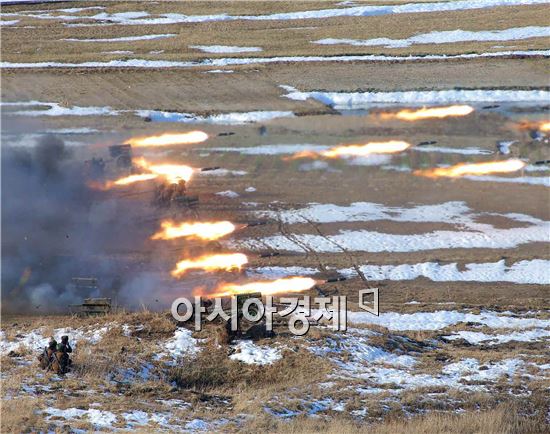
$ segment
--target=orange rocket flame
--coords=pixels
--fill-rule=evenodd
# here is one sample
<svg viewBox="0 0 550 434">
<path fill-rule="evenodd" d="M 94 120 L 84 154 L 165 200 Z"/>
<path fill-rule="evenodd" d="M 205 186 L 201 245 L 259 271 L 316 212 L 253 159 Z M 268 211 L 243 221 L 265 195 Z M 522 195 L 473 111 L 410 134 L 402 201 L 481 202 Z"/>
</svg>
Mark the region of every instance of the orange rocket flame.
<svg viewBox="0 0 550 434">
<path fill-rule="evenodd" d="M 191 178 L 195 169 L 186 165 L 166 163 L 164 164 L 153 164 L 149 162 L 142 157 L 134 161 L 135 164 L 149 171 L 158 176 L 162 176 L 170 183 L 177 183 L 181 180 L 188 182 Z"/>
<path fill-rule="evenodd" d="M 100 189 L 108 189 L 117 186 L 124 186 L 139 182 L 155 179 L 161 177 L 170 183 L 177 183 L 181 180 L 188 182 L 191 178 L 195 170 L 194 168 L 185 165 L 171 164 L 152 164 L 148 162 L 143 158 L 134 160 L 134 164 L 150 173 L 135 174 L 120 178 L 114 181 L 109 181 L 102 186 L 89 184 Z"/>
<path fill-rule="evenodd" d="M 446 168 L 437 168 L 422 170 L 416 170 L 413 174 L 432 178 L 443 177 L 450 177 L 454 178 L 469 175 L 481 175 L 495 173 L 507 173 L 517 171 L 525 167 L 526 163 L 517 159 L 510 159 L 510 160 L 479 163 L 462 163 Z"/>
<path fill-rule="evenodd" d="M 107 190 L 119 186 L 124 186 L 139 182 L 150 180 L 157 178 L 158 176 L 157 174 L 147 173 L 142 174 L 135 174 L 120 178 L 114 181 L 108 181 L 104 183 L 89 181 L 87 184 L 89 187 L 98 190 Z"/>
<path fill-rule="evenodd" d="M 158 175 L 163 177 L 170 183 L 178 183 L 181 179 L 187 182 L 191 179 L 194 169 L 190 167 L 185 165 L 167 164 L 162 164 L 158 165 L 153 165 L 149 166 L 149 170 Z"/>
<path fill-rule="evenodd" d="M 135 147 L 156 147 L 176 145 L 201 143 L 208 139 L 208 135 L 204 132 L 200 131 L 191 131 L 184 133 L 167 133 L 159 135 L 134 138 L 129 139 L 126 143 L 130 144 Z"/>
<path fill-rule="evenodd" d="M 178 224 L 170 220 L 161 221 L 161 230 L 154 234 L 151 238 L 153 240 L 169 240 L 183 237 L 207 240 L 215 240 L 231 233 L 236 229 L 235 225 L 228 221 L 208 222 L 183 222 Z"/>
<path fill-rule="evenodd" d="M 412 121 L 436 118 L 442 118 L 464 116 L 471 114 L 474 110 L 474 108 L 468 105 L 451 105 L 453 106 L 442 107 L 424 108 L 416 110 L 405 109 L 395 113 L 383 113 L 380 115 L 382 119 L 393 119 L 393 118 L 406 121 Z"/>
<path fill-rule="evenodd" d="M 213 294 L 208 294 L 209 297 L 223 297 L 236 295 L 255 292 L 259 292 L 263 295 L 270 295 L 290 293 L 301 292 L 305 291 L 313 287 L 318 281 L 308 277 L 289 277 L 287 278 L 283 278 L 272 281 L 260 281 L 247 283 L 242 285 L 230 283 L 225 283 L 220 285 Z"/>
<path fill-rule="evenodd" d="M 527 121 L 522 121 L 516 124 L 517 128 L 521 130 L 531 130 L 538 131 L 546 133 L 550 132 L 550 121 L 529 121 L 525 120 Z"/>
<path fill-rule="evenodd" d="M 188 270 L 195 269 L 201 269 L 208 272 L 213 271 L 231 271 L 240 270 L 248 261 L 247 256 L 240 253 L 234 253 L 232 254 L 225 254 L 207 255 L 191 260 L 183 260 L 178 262 L 175 269 L 170 273 L 175 277 L 180 277 L 185 274 Z"/>
<path fill-rule="evenodd" d="M 380 154 L 401 152 L 412 146 L 408 143 L 403 141 L 389 141 L 387 142 L 373 142 L 362 145 L 347 145 L 335 147 L 320 153 L 324 156 L 330 158 L 334 158 L 352 156 L 366 156 L 372 154 Z"/>
<path fill-rule="evenodd" d="M 119 186 L 131 184 L 137 182 L 149 180 L 156 178 L 159 175 L 153 174 L 134 174 L 136 175 L 132 175 L 125 177 L 121 178 L 111 183 L 113 185 Z"/>
<path fill-rule="evenodd" d="M 308 157 L 313 158 L 320 156 L 328 158 L 364 157 L 373 154 L 384 154 L 401 152 L 409 148 L 412 145 L 403 141 L 391 140 L 393 141 L 381 142 L 372 142 L 361 145 L 354 144 L 350 145 L 343 145 L 334 147 L 327 150 L 317 152 L 309 151 L 304 151 L 296 153 L 292 158 L 293 159 Z"/>
</svg>

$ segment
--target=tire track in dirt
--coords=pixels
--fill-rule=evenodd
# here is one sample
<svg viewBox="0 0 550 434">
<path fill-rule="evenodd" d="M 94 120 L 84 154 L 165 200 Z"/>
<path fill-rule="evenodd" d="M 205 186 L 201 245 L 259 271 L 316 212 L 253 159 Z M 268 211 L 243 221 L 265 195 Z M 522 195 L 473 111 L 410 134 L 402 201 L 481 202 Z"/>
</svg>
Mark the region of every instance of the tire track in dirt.
<svg viewBox="0 0 550 434">
<path fill-rule="evenodd" d="M 334 240 L 326 235 L 320 230 L 319 225 L 314 222 L 303 215 L 299 215 L 312 226 L 319 235 L 340 249 L 348 258 L 352 266 L 359 276 L 364 282 L 368 282 L 368 281 L 358 265 L 356 260 L 353 254 L 339 243 Z"/>
<path fill-rule="evenodd" d="M 308 244 L 302 241 L 288 230 L 286 225 L 280 215 L 280 209 L 276 209 L 278 216 L 277 220 L 279 229 L 279 231 L 283 236 L 303 249 L 307 258 L 311 255 L 313 255 L 323 273 L 330 273 L 330 271 L 316 250 L 311 248 Z M 301 215 L 301 217 L 311 225 L 319 235 L 337 247 L 348 257 L 350 264 L 364 282 L 368 282 L 357 263 L 357 262 L 351 253 L 341 245 L 324 234 L 314 222 Z"/>
<path fill-rule="evenodd" d="M 277 218 L 276 220 L 278 225 L 279 233 L 288 240 L 302 248 L 304 251 L 306 259 L 313 255 L 316 261 L 319 265 L 319 268 L 324 272 L 328 271 L 326 266 L 316 251 L 309 246 L 308 244 L 304 243 L 291 233 L 287 228 L 281 216 L 281 206 L 270 206 L 277 214 Z"/>
</svg>

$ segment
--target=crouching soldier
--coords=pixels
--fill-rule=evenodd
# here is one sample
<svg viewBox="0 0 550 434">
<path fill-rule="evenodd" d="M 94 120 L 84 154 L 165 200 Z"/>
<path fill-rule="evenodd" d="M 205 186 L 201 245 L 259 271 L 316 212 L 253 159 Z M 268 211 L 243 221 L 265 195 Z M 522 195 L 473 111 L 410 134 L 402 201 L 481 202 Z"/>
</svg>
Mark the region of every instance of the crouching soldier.
<svg viewBox="0 0 550 434">
<path fill-rule="evenodd" d="M 72 353 L 72 348 L 70 344 L 69 343 L 69 337 L 66 335 L 65 335 L 61 337 L 61 343 L 57 345 L 57 350 L 66 353 Z"/>
<path fill-rule="evenodd" d="M 69 357 L 69 353 L 72 353 L 72 348 L 69 342 L 69 337 L 65 335 L 61 337 L 61 342 L 57 346 L 56 351 L 54 355 L 54 360 L 52 363 L 52 370 L 59 374 L 65 374 L 69 369 L 72 362 Z"/>
<path fill-rule="evenodd" d="M 51 337 L 47 347 L 45 347 L 42 353 L 38 357 L 39 363 L 42 369 L 49 369 L 53 358 L 54 353 L 57 351 L 57 347 L 58 345 L 56 340 L 52 337 Z"/>
</svg>

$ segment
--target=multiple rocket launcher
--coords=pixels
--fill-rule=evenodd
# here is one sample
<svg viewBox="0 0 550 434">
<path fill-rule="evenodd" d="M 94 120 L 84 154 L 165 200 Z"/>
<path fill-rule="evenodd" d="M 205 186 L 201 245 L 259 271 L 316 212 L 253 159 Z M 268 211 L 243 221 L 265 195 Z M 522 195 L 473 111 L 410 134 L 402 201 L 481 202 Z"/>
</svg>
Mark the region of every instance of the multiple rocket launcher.
<svg viewBox="0 0 550 434">
<path fill-rule="evenodd" d="M 169 163 L 152 163 L 141 157 L 134 159 L 132 155 L 132 147 L 152 147 L 199 143 L 207 139 L 209 135 L 200 131 L 192 131 L 184 134 L 168 134 L 130 139 L 126 144 L 109 146 L 109 152 L 117 168 L 132 171 L 138 169 L 140 173 L 131 173 L 114 181 L 108 181 L 104 188 L 111 188 L 159 178 L 170 184 L 185 183 L 189 181 L 194 173 L 218 170 L 219 166 L 196 169 L 186 165 Z M 338 275 L 322 281 L 304 277 L 290 277 L 267 282 L 254 282 L 241 285 L 222 282 L 210 296 L 228 296 L 260 291 L 265 295 L 305 291 L 319 284 L 340 282 L 347 279 Z M 266 224 L 267 222 L 251 222 L 238 226 L 228 222 L 191 222 L 175 223 L 171 221 L 162 221 L 161 230 L 152 236 L 152 240 L 168 240 L 182 237 L 206 240 L 215 240 L 231 233 L 238 229 Z M 404 141 L 390 140 L 391 141 L 336 146 L 324 151 L 303 151 L 295 154 L 289 159 L 308 158 L 346 158 L 363 157 L 375 154 L 390 154 L 402 152 L 410 148 L 410 144 Z M 518 159 L 505 160 L 476 163 L 460 163 L 454 166 L 413 171 L 415 175 L 433 178 L 440 177 L 449 177 L 453 178 L 471 175 L 514 172 L 522 169 L 527 163 Z M 239 253 L 224 253 L 180 260 L 171 273 L 173 277 L 180 278 L 190 270 L 197 269 L 208 272 L 241 270 L 248 261 L 246 255 Z M 465 104 L 446 107 L 423 108 L 416 110 L 403 110 L 396 113 L 386 113 L 379 115 L 384 119 L 396 119 L 404 121 L 411 121 L 454 116 L 466 116 L 475 110 Z M 539 131 L 550 132 L 550 123 L 546 122 L 536 126 Z M 260 254 L 261 258 L 278 256 L 280 252 L 267 252 Z M 535 164 L 547 164 L 547 160 L 535 162 Z M 423 142 L 416 146 L 426 145 L 430 142 Z"/>
</svg>

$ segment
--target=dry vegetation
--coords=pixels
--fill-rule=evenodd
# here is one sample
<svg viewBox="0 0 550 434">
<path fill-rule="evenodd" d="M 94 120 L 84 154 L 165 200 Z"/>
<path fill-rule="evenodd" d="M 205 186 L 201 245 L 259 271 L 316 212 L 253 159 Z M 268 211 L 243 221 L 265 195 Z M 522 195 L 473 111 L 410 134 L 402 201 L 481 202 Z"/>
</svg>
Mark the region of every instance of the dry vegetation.
<svg viewBox="0 0 550 434">
<path fill-rule="evenodd" d="M 365 26 L 362 17 L 342 17 L 319 20 L 223 21 L 146 26 L 116 25 L 101 25 L 86 27 L 63 27 L 58 20 L 40 19 L 24 16 L 16 28 L 9 26 L 3 29 L 3 55 L 5 62 L 50 61 L 69 62 L 100 61 L 123 58 L 139 58 L 155 60 L 190 60 L 229 56 L 204 53 L 189 47 L 193 45 L 229 45 L 262 47 L 262 52 L 246 53 L 246 57 L 298 56 L 304 55 L 379 54 L 408 55 L 413 54 L 451 54 L 495 51 L 545 49 L 550 38 L 535 38 L 516 41 L 492 42 L 474 42 L 433 45 L 416 45 L 406 48 L 367 47 L 343 45 L 318 45 L 311 42 L 325 38 L 364 39 L 379 38 L 400 39 L 427 32 L 462 29 L 475 31 L 506 29 L 516 27 L 545 25 L 545 4 L 528 7 L 505 7 L 467 11 L 369 16 L 369 25 Z M 180 2 L 168 2 L 164 5 L 148 5 L 118 2 L 107 5 L 105 12 L 146 11 L 152 14 L 177 13 L 196 15 L 228 14 L 233 15 L 262 15 L 277 12 L 292 12 L 331 8 L 335 3 L 311 2 L 254 2 L 254 13 L 250 14 L 250 3 L 244 2 L 193 2 L 193 6 Z M 158 40 L 108 43 L 62 41 L 71 38 L 81 39 L 110 38 L 148 34 L 162 34 L 175 33 L 176 37 Z M 4 7 L 5 12 L 28 11 L 28 7 Z M 82 11 L 79 16 L 92 16 L 99 11 Z M 131 55 L 110 52 L 109 51 L 133 50 Z M 80 20 L 72 20 L 71 24 L 78 24 Z M 160 50 L 164 52 L 151 54 Z"/>
<path fill-rule="evenodd" d="M 144 311 L 118 312 L 103 317 L 35 316 L 2 317 L 3 340 L 13 342 L 37 330 L 46 338 L 62 327 L 89 333 L 109 327 L 96 343 L 87 338 L 77 343 L 71 373 L 62 379 L 38 369 L 35 351 L 21 345 L 11 356 L 1 354 L 1 432 L 63 432 L 77 429 L 96 431 L 103 429 L 84 417 L 70 419 L 42 414 L 46 408 L 109 411 L 118 417 L 112 427 L 124 432 L 155 432 L 163 429 L 182 430 L 196 418 L 208 422 L 208 431 L 242 432 L 311 433 L 529 433 L 548 432 L 550 377 L 538 366 L 548 363 L 547 340 L 473 346 L 462 340 L 446 341 L 443 336 L 466 330 L 497 334 L 511 331 L 463 323 L 437 330 L 392 332 L 380 326 L 355 325 L 346 336 L 317 326 L 303 339 L 280 332 L 275 339 L 255 343 L 281 349 L 283 358 L 269 365 L 249 365 L 230 358 L 235 348 L 218 345 L 215 326 L 193 335 L 202 351 L 175 359 L 166 353 L 166 345 L 179 327 L 168 313 Z M 195 149 L 163 148 L 162 158 L 199 167 L 212 166 L 248 171 L 244 176 L 193 179 L 191 193 L 200 195 L 200 218 L 247 222 L 252 211 L 276 206 L 298 208 L 310 202 L 347 204 L 363 200 L 394 206 L 464 201 L 474 212 L 504 214 L 518 211 L 548 221 L 550 213 L 547 190 L 542 186 L 508 184 L 504 201 L 502 184 L 459 180 L 435 180 L 332 161 L 331 170 L 304 172 L 299 162 L 264 155 L 252 156 L 214 152 L 207 148 L 283 143 L 336 144 L 401 137 L 415 144 L 430 139 L 445 147 L 477 147 L 494 151 L 496 140 L 514 140 L 520 157 L 533 160 L 549 159 L 548 149 L 513 127 L 513 121 L 534 115 L 528 111 L 509 114 L 481 110 L 466 118 L 413 123 L 382 122 L 375 111 L 361 116 L 341 116 L 317 101 L 290 101 L 278 85 L 291 85 L 303 90 L 353 91 L 470 88 L 547 88 L 550 60 L 513 58 L 442 62 L 277 64 L 236 66 L 232 74 L 211 74 L 208 67 L 184 69 L 102 69 L 2 70 L 2 99 L 8 101 L 49 100 L 65 106 L 108 106 L 121 110 L 154 109 L 202 114 L 260 110 L 292 110 L 298 117 L 271 121 L 261 135 L 259 125 L 200 125 L 212 138 Z M 59 21 L 22 16 L 19 25 L 2 27 L 2 60 L 10 62 L 77 62 L 119 59 L 194 60 L 235 55 L 202 53 L 188 46 L 217 44 L 262 47 L 262 52 L 238 54 L 242 57 L 363 54 L 447 54 L 548 48 L 549 37 L 518 41 L 419 45 L 398 49 L 311 44 L 319 38 L 402 38 L 435 30 L 484 30 L 546 25 L 546 5 L 438 13 L 369 17 L 368 26 L 358 17 L 287 21 L 237 21 L 145 26 L 104 25 L 68 28 Z M 381 289 L 381 311 L 403 312 L 455 310 L 479 313 L 486 309 L 549 318 L 550 293 L 544 285 L 518 285 L 513 283 L 439 282 L 421 278 L 411 281 L 368 282 Z M 442 386 L 407 388 L 407 384 L 378 383 L 345 370 L 356 354 L 348 349 L 320 355 L 313 350 L 333 346 L 341 349 L 344 338 L 361 336 L 368 333 L 368 345 L 396 356 L 413 355 L 416 361 L 413 374 L 437 377 L 447 365 L 467 359 L 478 360 L 482 370 L 513 357 L 525 361 L 524 370 L 493 380 L 461 380 L 459 389 Z M 261 258 L 252 251 L 249 267 L 289 266 L 346 268 L 354 264 L 457 263 L 460 270 L 467 264 L 549 258 L 547 243 L 529 243 L 513 249 L 466 249 L 340 254 L 284 254 L 275 258 Z M 101 130 L 106 136 L 88 138 L 95 143 L 81 157 L 100 156 L 105 144 L 118 143 L 130 136 L 188 129 L 188 125 L 150 123 L 128 112 L 117 116 L 62 117 L 29 120 L 30 129 L 89 127 Z M 107 13 L 145 10 L 151 13 L 216 14 L 250 14 L 251 2 L 119 2 L 115 1 L 3 6 L 3 13 L 73 7 L 105 6 Z M 355 228 L 397 234 L 453 229 L 454 224 L 375 221 L 323 225 L 324 236 Z M 178 241 L 160 247 L 144 242 L 141 250 L 105 252 L 141 264 L 163 259 L 168 271 L 182 251 Z M 334 8 L 336 2 L 313 1 L 254 1 L 254 14 Z M 395 157 L 393 163 L 417 167 L 464 162 L 463 155 L 410 152 Z M 112 194 L 125 210 L 149 204 L 148 187 L 140 186 Z M 107 38 L 175 32 L 174 38 L 144 41 L 102 43 L 61 41 L 67 38 Z M 350 296 L 350 310 L 357 310 L 355 296 L 365 283 L 357 278 L 324 287 L 326 293 Z M 266 237 L 280 233 L 278 222 L 237 232 L 233 239 Z M 475 221 L 499 228 L 520 227 L 523 223 L 487 213 Z M 138 411 L 165 418 L 141 424 L 124 419 L 125 414 Z M 241 199 L 257 205 L 242 205 L 214 194 L 229 188 L 242 193 Z M 150 220 L 136 220 L 147 235 L 157 228 L 162 212 Z M 300 233 L 316 233 L 321 229 L 302 223 L 292 229 Z M 396 366 L 381 362 L 360 368 Z M 249 185 L 258 188 L 254 193 L 242 194 Z M 103 53 L 129 49 L 133 54 Z M 356 3 L 387 4 L 385 0 Z"/>
<path fill-rule="evenodd" d="M 373 395 L 358 394 L 356 389 L 367 385 L 363 381 L 346 376 L 333 376 L 339 370 L 330 358 L 316 356 L 307 348 L 319 348 L 336 337 L 327 329 L 315 327 L 305 340 L 286 337 L 282 334 L 273 341 L 258 341 L 258 345 L 283 347 L 283 359 L 266 366 L 247 365 L 229 358 L 230 348 L 214 344 L 215 327 L 209 327 L 195 336 L 203 341 L 197 356 L 186 355 L 171 366 L 155 360 L 176 329 L 176 323 L 165 313 L 144 312 L 112 314 L 102 318 L 52 317 L 4 317 L 2 328 L 7 334 L 8 341 L 16 339 L 15 328 L 21 337 L 33 330 L 52 331 L 54 326 L 83 330 L 108 326 L 108 330 L 98 343 L 78 342 L 73 357 L 73 370 L 61 381 L 51 374 L 44 374 L 38 369 L 33 351 L 19 351 L 20 357 L 2 357 L 2 432 L 11 432 L 60 429 L 64 426 L 74 429 L 93 429 L 94 425 L 85 418 L 43 417 L 40 411 L 45 408 L 106 410 L 119 416 L 115 427 L 128 429 L 119 415 L 138 411 L 162 415 L 178 424 L 193 417 L 208 421 L 225 420 L 222 431 L 301 433 L 324 431 L 328 432 L 425 433 L 432 432 L 453 433 L 544 433 L 548 380 L 542 380 L 536 368 L 527 386 L 526 378 L 504 379 L 490 386 L 491 393 L 477 393 L 436 387 L 404 390 L 396 397 L 391 388 Z M 510 344 L 499 347 L 499 353 L 486 353 L 483 347 L 462 347 L 458 344 L 447 344 L 437 348 L 432 345 L 438 338 L 433 334 L 418 335 L 413 340 L 378 327 L 368 327 L 379 334 L 371 336 L 368 343 L 395 354 L 414 354 L 421 357 L 416 374 L 436 374 L 446 363 L 472 357 L 486 363 L 519 355 L 536 360 L 544 346 L 521 346 L 516 351 Z M 344 403 L 346 412 L 330 408 L 313 410 L 328 398 L 334 403 Z M 266 409 L 276 413 L 294 412 L 299 416 L 287 419 L 270 416 Z M 366 418 L 360 420 L 352 414 L 366 410 Z M 149 368 L 146 378 L 139 375 L 145 365 Z M 345 361 L 354 355 L 341 353 L 341 360 Z M 166 405 L 172 399 L 185 404 Z M 126 324 L 131 333 L 124 331 L 121 324 Z M 317 417 L 305 417 L 312 410 Z M 530 395 L 521 395 L 529 387 Z M 158 425 L 150 421 L 149 429 Z"/>
<path fill-rule="evenodd" d="M 280 422 L 274 426 L 270 426 L 266 429 L 285 434 L 295 434 L 320 432 L 349 434 L 366 432 L 377 434 L 406 434 L 410 433 L 421 434 L 439 433 L 446 434 L 469 434 L 473 433 L 496 434 L 539 433 L 546 432 L 543 420 L 518 415 L 519 403 L 500 405 L 491 410 L 483 411 L 461 415 L 455 415 L 432 413 L 405 421 L 398 419 L 378 424 L 374 424 L 367 427 L 359 425 L 350 420 L 335 418 L 328 422 L 309 418 L 297 419 L 289 423 Z"/>
</svg>

